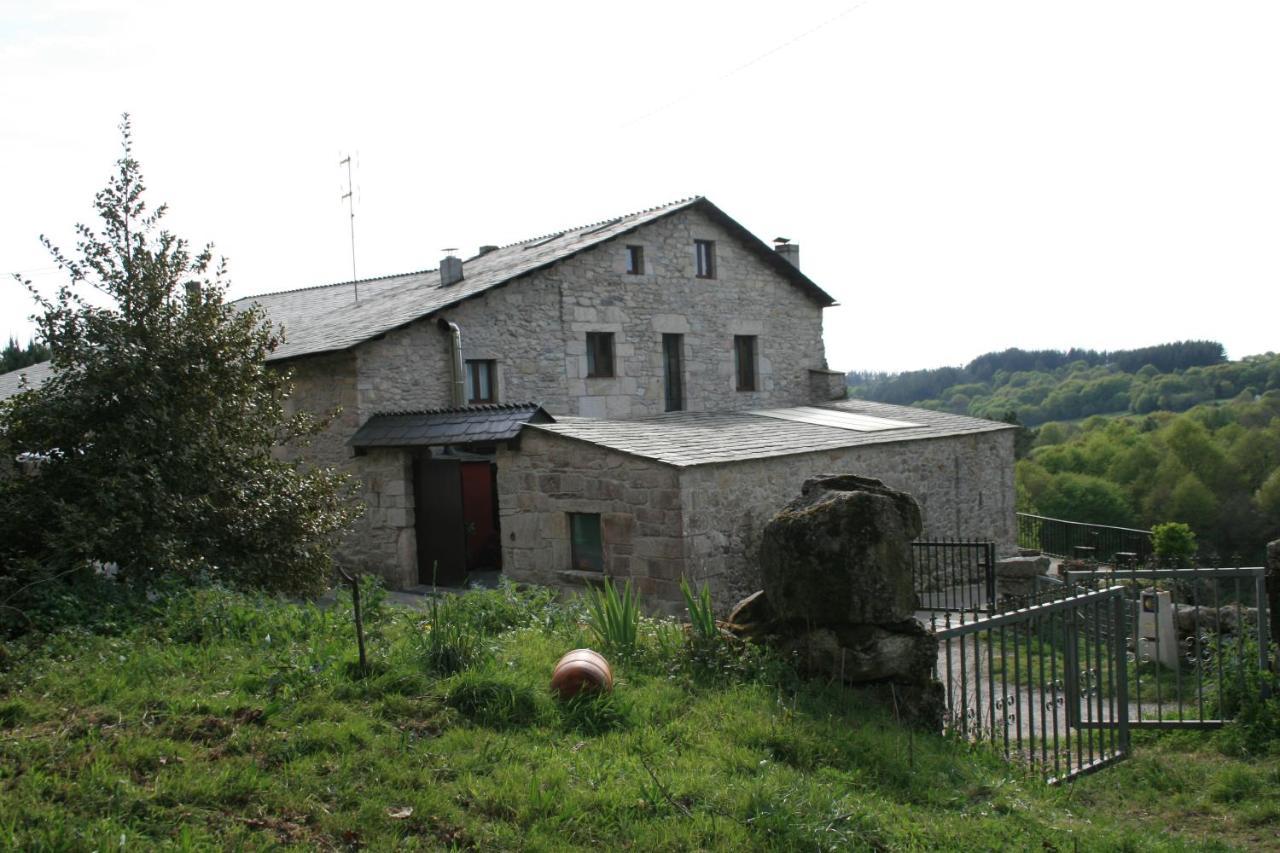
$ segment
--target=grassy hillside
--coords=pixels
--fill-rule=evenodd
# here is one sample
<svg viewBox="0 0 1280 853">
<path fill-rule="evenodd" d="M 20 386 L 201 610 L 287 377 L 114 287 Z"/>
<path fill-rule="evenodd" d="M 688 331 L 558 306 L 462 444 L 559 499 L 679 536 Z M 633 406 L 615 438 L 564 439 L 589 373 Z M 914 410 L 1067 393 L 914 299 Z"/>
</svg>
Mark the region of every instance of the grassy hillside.
<svg viewBox="0 0 1280 853">
<path fill-rule="evenodd" d="M 1257 848 L 1274 842 L 1280 823 L 1280 758 L 1230 759 L 1205 735 L 1141 746 L 1141 756 L 1072 786 L 1052 790 L 992 755 L 952 739 L 908 733 L 855 692 L 796 678 L 783 661 L 729 646 L 694 654 L 678 626 L 645 621 L 638 651 L 613 657 L 620 684 L 610 698 L 564 705 L 551 700 L 545 684 L 559 654 L 588 642 L 578 606 L 554 604 L 546 594 L 508 590 L 471 595 L 450 624 L 470 636 L 486 631 L 473 659 L 456 673 L 433 672 L 430 636 L 449 633 L 419 612 L 375 606 L 369 615 L 373 671 L 364 676 L 352 666 L 351 626 L 344 606 L 327 610 L 208 589 L 174 593 L 146 603 L 96 609 L 97 625 L 9 645 L 0 676 L 0 848 L 29 850 L 152 849 L 446 849 L 835 850 L 1219 850 Z"/>
</svg>

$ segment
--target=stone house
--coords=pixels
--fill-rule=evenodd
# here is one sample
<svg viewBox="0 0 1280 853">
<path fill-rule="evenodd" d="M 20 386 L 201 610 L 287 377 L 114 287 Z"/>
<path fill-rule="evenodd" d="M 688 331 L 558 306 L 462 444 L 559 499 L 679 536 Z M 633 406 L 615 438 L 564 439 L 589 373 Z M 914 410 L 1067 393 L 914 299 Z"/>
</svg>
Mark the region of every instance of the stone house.
<svg viewBox="0 0 1280 853">
<path fill-rule="evenodd" d="M 927 533 L 992 537 L 1013 546 L 1012 436 L 1004 424 L 843 399 L 844 375 L 827 367 L 822 340 L 822 311 L 835 300 L 800 271 L 796 244 L 768 246 L 703 197 L 699 197 L 501 247 L 485 246 L 467 260 L 447 256 L 436 270 L 251 296 L 286 333 L 271 361 L 294 374 L 293 406 L 340 414 L 306 451 L 308 460 L 345 468 L 358 480 L 366 511 L 339 549 L 343 563 L 377 572 L 396 587 L 463 582 L 469 571 L 500 569 L 513 577 L 555 584 L 578 583 L 592 571 L 634 578 L 655 602 L 679 602 L 678 576 L 709 579 L 722 600 L 752 585 L 751 526 L 787 501 L 809 472 L 846 471 L 877 477 L 916 494 L 925 506 Z M 0 376 L 0 398 L 17 391 L 17 375 Z"/>
</svg>

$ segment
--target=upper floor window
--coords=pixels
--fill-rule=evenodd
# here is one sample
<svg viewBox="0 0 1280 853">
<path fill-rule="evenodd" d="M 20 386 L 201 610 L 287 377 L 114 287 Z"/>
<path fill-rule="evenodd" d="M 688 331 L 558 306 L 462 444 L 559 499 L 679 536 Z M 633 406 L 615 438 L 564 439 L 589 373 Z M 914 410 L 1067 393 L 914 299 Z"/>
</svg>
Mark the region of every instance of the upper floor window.
<svg viewBox="0 0 1280 853">
<path fill-rule="evenodd" d="M 627 274 L 636 275 L 640 275 L 644 273 L 644 251 L 643 246 L 633 245 L 626 246 L 626 270 Z"/>
<path fill-rule="evenodd" d="M 497 401 L 495 360 L 466 360 L 466 378 L 469 404 L 492 403 Z"/>
<path fill-rule="evenodd" d="M 615 376 L 614 367 L 614 334 L 610 332 L 586 332 L 587 365 L 587 376 L 592 378 L 611 377 Z"/>
<path fill-rule="evenodd" d="M 757 337 L 749 335 L 736 335 L 734 339 L 736 390 L 741 391 L 757 391 L 756 351 Z"/>
<path fill-rule="evenodd" d="M 700 278 L 716 278 L 715 242 L 707 240 L 695 240 L 696 266 L 696 275 Z"/>
</svg>

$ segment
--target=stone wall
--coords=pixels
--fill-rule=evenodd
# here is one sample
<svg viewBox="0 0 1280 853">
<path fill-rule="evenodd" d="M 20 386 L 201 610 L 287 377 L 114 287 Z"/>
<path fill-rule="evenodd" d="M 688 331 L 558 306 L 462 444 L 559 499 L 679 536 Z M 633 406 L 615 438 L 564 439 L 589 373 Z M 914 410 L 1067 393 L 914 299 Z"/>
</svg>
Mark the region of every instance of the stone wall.
<svg viewBox="0 0 1280 853">
<path fill-rule="evenodd" d="M 680 474 L 685 540 L 685 568 L 692 581 L 709 583 L 719 606 L 727 605 L 762 587 L 756 555 L 761 527 L 796 494 L 805 479 L 823 474 L 848 473 L 882 480 L 886 485 L 913 495 L 922 507 L 925 538 L 950 537 L 992 539 L 1002 554 L 1015 549 L 1015 526 L 1012 430 L 962 436 L 871 445 L 829 451 L 683 469 Z"/>
<path fill-rule="evenodd" d="M 684 334 L 684 379 L 686 408 L 697 412 L 806 404 L 816 400 L 811 369 L 825 370 L 821 307 L 704 215 L 684 210 L 441 313 L 461 327 L 464 358 L 496 360 L 500 402 L 541 402 L 551 413 L 627 419 L 664 412 L 662 334 Z M 429 317 L 359 346 L 359 412 L 364 416 L 378 412 L 450 406 L 449 337 Z M 615 377 L 587 378 L 586 332 L 613 332 L 615 347 Z M 757 335 L 757 392 L 735 390 L 733 336 Z M 699 280 L 694 273 L 694 239 L 708 239 L 716 242 L 717 278 Z M 626 246 L 644 246 L 645 274 L 625 273 Z M 820 398 L 831 399 L 829 376 L 818 379 Z"/>
<path fill-rule="evenodd" d="M 310 463 L 335 467 L 352 476 L 363 512 L 337 546 L 336 557 L 343 565 L 378 574 L 394 587 L 416 584 L 416 542 L 414 535 L 412 474 L 410 456 L 403 451 L 379 450 L 357 457 L 346 443 L 364 419 L 360 412 L 357 378 L 357 356 L 348 352 L 309 357 L 284 365 L 293 375 L 293 392 L 284 407 L 289 414 L 301 410 L 323 415 L 337 411 L 331 422 L 306 448 L 288 447 L 279 451 L 284 458 L 304 458 Z"/>
<path fill-rule="evenodd" d="M 616 578 L 631 578 L 652 607 L 671 610 L 681 601 L 679 589 L 683 551 L 678 475 L 674 468 L 534 430 L 524 430 L 518 450 L 498 449 L 497 466 L 504 573 L 513 580 L 562 587 L 582 586 L 599 574 L 572 570 L 568 513 L 600 513 L 606 574 Z"/>
</svg>

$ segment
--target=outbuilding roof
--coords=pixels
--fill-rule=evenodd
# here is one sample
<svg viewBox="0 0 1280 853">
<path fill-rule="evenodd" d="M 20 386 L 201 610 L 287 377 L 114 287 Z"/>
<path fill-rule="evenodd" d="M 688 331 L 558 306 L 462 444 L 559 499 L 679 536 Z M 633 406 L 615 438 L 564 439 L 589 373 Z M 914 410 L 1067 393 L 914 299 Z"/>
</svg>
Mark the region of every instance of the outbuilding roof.
<svg viewBox="0 0 1280 853">
<path fill-rule="evenodd" d="M 526 423 L 550 422 L 553 418 L 536 403 L 490 404 L 409 412 L 396 412 L 372 415 L 346 443 L 358 451 L 375 447 L 416 447 L 427 446 L 485 444 L 509 440 L 517 436 Z"/>
<path fill-rule="evenodd" d="M 351 282 L 252 296 L 236 301 L 237 306 L 260 305 L 274 323 L 284 325 L 285 341 L 268 359 L 277 360 L 345 349 L 414 321 L 446 309 L 654 221 L 686 209 L 697 209 L 731 232 L 768 265 L 823 306 L 834 305 L 834 299 L 794 266 L 705 198 L 698 196 L 615 218 L 507 245 L 463 261 L 463 279 L 444 286 L 436 269 L 358 281 L 359 301 L 354 301 Z"/>
<path fill-rule="evenodd" d="M 605 420 L 582 418 L 558 418 L 555 423 L 531 424 L 535 429 L 677 467 L 736 462 L 874 444 L 912 441 L 1014 429 L 1010 424 L 928 410 L 857 400 L 847 400 L 814 406 L 785 409 L 715 413 L 679 412 L 631 420 Z M 846 415 L 846 426 L 832 425 Z"/>
</svg>

